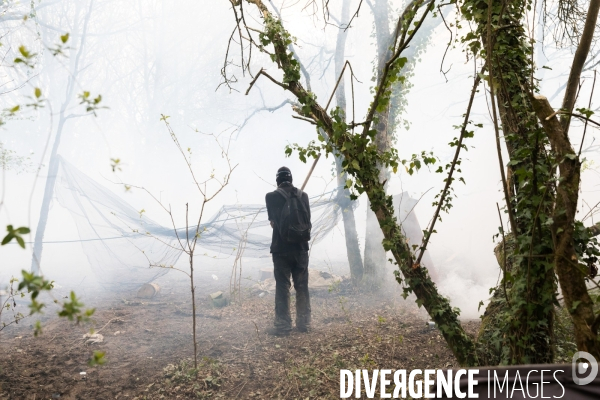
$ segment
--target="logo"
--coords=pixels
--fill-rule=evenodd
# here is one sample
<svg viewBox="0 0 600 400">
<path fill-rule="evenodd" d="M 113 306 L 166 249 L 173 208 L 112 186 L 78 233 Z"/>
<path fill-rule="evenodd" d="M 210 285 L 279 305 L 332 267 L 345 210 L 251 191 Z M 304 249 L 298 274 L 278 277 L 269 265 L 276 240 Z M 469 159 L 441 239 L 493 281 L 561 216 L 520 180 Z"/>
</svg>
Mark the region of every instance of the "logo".
<svg viewBox="0 0 600 400">
<path fill-rule="evenodd" d="M 572 377 L 575 384 L 580 385 L 586 385 L 592 382 L 596 377 L 598 373 L 598 366 L 597 362 L 593 356 L 589 353 L 583 351 L 579 351 L 574 354 L 572 361 Z M 579 359 L 585 359 L 587 362 L 578 362 Z M 587 375 L 586 377 L 581 377 Z"/>
</svg>

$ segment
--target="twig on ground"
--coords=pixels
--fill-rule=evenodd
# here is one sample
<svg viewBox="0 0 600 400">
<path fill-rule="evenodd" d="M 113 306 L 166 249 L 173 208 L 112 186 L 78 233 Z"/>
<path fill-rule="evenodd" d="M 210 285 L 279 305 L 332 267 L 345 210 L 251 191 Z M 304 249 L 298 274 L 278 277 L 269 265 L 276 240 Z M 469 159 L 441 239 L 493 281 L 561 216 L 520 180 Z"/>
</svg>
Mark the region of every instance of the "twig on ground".
<svg viewBox="0 0 600 400">
<path fill-rule="evenodd" d="M 257 336 L 260 344 L 262 348 L 262 345 L 263 347 L 262 341 L 260 337 L 258 327 L 255 321 L 252 321 L 255 327 Z"/>
</svg>

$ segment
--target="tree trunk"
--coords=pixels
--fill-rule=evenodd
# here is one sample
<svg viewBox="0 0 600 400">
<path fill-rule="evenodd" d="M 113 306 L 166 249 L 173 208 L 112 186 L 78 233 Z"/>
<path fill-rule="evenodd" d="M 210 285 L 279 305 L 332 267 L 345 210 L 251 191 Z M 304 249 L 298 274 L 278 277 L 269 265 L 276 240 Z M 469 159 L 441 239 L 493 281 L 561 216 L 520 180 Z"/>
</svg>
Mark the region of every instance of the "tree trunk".
<svg viewBox="0 0 600 400">
<path fill-rule="evenodd" d="M 509 364 L 532 363 L 548 363 L 553 361 L 553 327 L 556 286 L 554 272 L 546 266 L 552 261 L 553 247 L 552 234 L 545 220 L 551 216 L 555 193 L 552 188 L 554 177 L 552 165 L 546 154 L 549 143 L 535 116 L 532 105 L 523 89 L 531 80 L 533 68 L 531 57 L 531 48 L 522 25 L 525 18 L 526 4 L 522 1 L 495 2 L 483 0 L 464 2 L 462 8 L 463 13 L 475 26 L 490 73 L 489 83 L 496 97 L 505 141 L 510 159 L 511 194 L 510 202 L 512 210 L 516 210 L 515 220 L 515 247 L 512 254 L 506 254 L 513 261 L 511 283 L 503 295 L 507 300 L 507 310 L 496 321 L 495 332 L 488 336 L 497 340 L 500 348 L 504 349 L 502 363 Z M 503 287 L 496 289 L 503 291 Z"/>
<path fill-rule="evenodd" d="M 198 352 L 197 348 L 196 325 L 196 309 L 195 292 L 194 275 L 193 256 L 195 255 L 191 251 L 189 255 L 190 271 L 190 286 L 192 301 L 192 318 L 193 330 L 192 334 L 193 338 L 194 356 L 194 368 L 196 369 L 198 368 L 197 359 Z"/>
<path fill-rule="evenodd" d="M 577 212 L 578 193 L 580 181 L 581 163 L 570 143 L 568 136 L 547 99 L 542 96 L 535 96 L 533 103 L 537 114 L 551 142 L 553 151 L 557 156 L 559 163 L 559 182 L 557 188 L 556 204 L 553 217 L 554 222 L 552 227 L 555 243 L 554 265 L 560 284 L 566 307 L 572 317 L 578 350 L 588 352 L 593 355 L 596 359 L 600 359 L 600 341 L 598 337 L 598 327 L 600 319 L 595 316 L 593 308 L 594 304 L 588 293 L 585 278 L 587 274 L 587 266 L 579 264 L 574 242 L 575 217 Z"/>
<path fill-rule="evenodd" d="M 338 203 L 341 208 L 343 221 L 347 255 L 352 281 L 355 286 L 361 282 L 363 277 L 363 263 L 360 252 L 353 206 L 353 202 L 350 198 L 350 194 L 348 189 L 340 189 L 346 185 L 347 176 L 346 172 L 342 169 L 343 155 L 338 155 L 335 160 L 337 176 L 338 192 Z M 345 1 L 342 5 L 340 20 L 342 25 L 338 32 L 334 61 L 335 78 L 339 77 L 345 62 L 345 47 L 347 35 L 347 30 L 343 29 L 343 25 L 349 18 L 349 2 Z M 336 92 L 336 102 L 346 120 L 346 108 L 345 77 L 341 79 Z M 349 75 L 349 70 L 344 72 Z"/>
<path fill-rule="evenodd" d="M 91 0 L 86 14 L 83 23 L 81 38 L 75 58 L 71 60 L 71 66 L 64 100 L 59 113 L 59 120 L 55 139 L 50 156 L 49 167 L 40 214 L 36 231 L 32 259 L 31 271 L 36 274 L 39 274 L 41 270 L 41 261 L 43 249 L 43 241 L 48 219 L 49 210 L 53 195 L 58 171 L 58 150 L 65 123 L 70 118 L 65 115 L 73 97 L 79 71 L 79 64 L 85 43 L 86 34 L 88 25 L 92 11 L 94 1 Z M 77 9 L 75 15 L 80 14 Z"/>
<path fill-rule="evenodd" d="M 363 263 L 361 257 L 357 231 L 353 206 L 347 189 L 342 190 L 338 189 L 338 204 L 341 206 L 347 254 L 353 285 L 358 285 L 362 281 L 364 272 L 363 269 Z M 342 157 L 336 157 L 336 166 L 338 173 L 338 188 L 346 183 L 347 174 L 341 170 L 341 163 Z"/>
<path fill-rule="evenodd" d="M 385 266 L 387 265 L 386 253 L 382 244 L 384 237 L 378 225 L 377 219 L 369 205 L 367 209 L 364 257 L 364 285 L 370 289 L 377 289 L 383 284 Z M 389 11 L 388 0 L 375 0 L 373 10 L 377 51 L 377 74 L 376 79 L 378 86 L 381 82 L 382 72 L 386 63 L 390 56 L 389 48 L 390 44 Z M 388 128 L 390 109 L 388 105 L 386 110 L 376 115 L 377 123 L 374 127 L 377 133 L 375 140 L 380 151 L 384 152 L 390 149 L 391 145 Z M 389 172 L 384 168 L 380 168 L 380 181 L 384 182 L 389 179 Z"/>
<path fill-rule="evenodd" d="M 50 158 L 48 173 L 44 190 L 44 195 L 40 212 L 40 216 L 38 221 L 34 243 L 32 261 L 31 272 L 37 275 L 41 274 L 41 260 L 43 248 L 43 240 L 45 231 L 47 224 L 49 211 L 53 196 L 58 171 L 59 163 L 57 151 L 60 143 L 65 121 L 64 114 L 64 110 L 61 110 L 57 131 Z"/>
<path fill-rule="evenodd" d="M 505 279 L 506 275 L 513 272 L 513 255 L 515 251 L 515 244 L 514 237 L 511 233 L 504 236 L 503 240 L 494 247 L 496 259 L 503 273 L 503 278 L 501 284 L 496 287 L 482 317 L 477 339 L 478 356 L 482 365 L 498 365 L 502 363 L 502 360 L 509 357 L 509 348 L 503 345 L 504 339 L 498 335 L 502 333 L 499 328 L 507 324 L 505 320 L 509 315 L 510 307 L 508 300 L 508 295 L 511 287 L 511 283 Z"/>
</svg>

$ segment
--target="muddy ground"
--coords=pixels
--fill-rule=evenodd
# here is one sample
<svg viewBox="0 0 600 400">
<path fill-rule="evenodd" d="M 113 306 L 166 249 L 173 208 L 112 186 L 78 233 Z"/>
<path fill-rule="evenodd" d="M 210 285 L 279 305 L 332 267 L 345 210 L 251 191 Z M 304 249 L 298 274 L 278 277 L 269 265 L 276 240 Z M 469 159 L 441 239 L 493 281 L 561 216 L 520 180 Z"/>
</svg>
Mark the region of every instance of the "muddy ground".
<svg viewBox="0 0 600 400">
<path fill-rule="evenodd" d="M 411 301 L 401 299 L 399 291 L 378 295 L 355 292 L 346 285 L 327 290 L 312 291 L 313 329 L 310 333 L 293 332 L 289 337 L 272 337 L 265 333 L 273 318 L 274 297 L 268 294 L 262 297 L 246 293 L 241 303 L 215 309 L 206 295 L 217 288 L 214 284 L 199 287 L 198 332 L 198 371 L 193 370 L 192 318 L 189 296 L 183 285 L 164 288 L 153 300 L 141 300 L 131 296 L 102 296 L 90 301 L 97 308 L 92 322 L 80 327 L 47 315 L 42 336 L 32 337 L 32 319 L 0 332 L 0 399 L 164 399 L 209 398 L 287 399 L 339 398 L 339 369 L 376 368 L 399 369 L 449 368 L 458 366 L 437 330 L 426 325 L 426 315 Z M 106 364 L 90 368 L 87 363 L 94 350 L 105 351 Z M 83 336 L 92 328 L 104 337 L 103 342 L 86 344 Z M 468 331 L 475 333 L 479 321 L 466 322 Z"/>
</svg>

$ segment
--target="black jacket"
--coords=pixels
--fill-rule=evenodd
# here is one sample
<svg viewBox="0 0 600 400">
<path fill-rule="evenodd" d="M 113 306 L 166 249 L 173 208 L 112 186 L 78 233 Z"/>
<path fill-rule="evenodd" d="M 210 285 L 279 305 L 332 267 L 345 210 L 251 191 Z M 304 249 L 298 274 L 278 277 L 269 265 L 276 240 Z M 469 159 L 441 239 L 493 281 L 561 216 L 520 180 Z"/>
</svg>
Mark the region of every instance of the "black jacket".
<svg viewBox="0 0 600 400">
<path fill-rule="evenodd" d="M 288 243 L 281 238 L 277 225 L 278 224 L 282 209 L 286 201 L 283 196 L 275 191 L 266 194 L 266 199 L 265 197 L 269 221 L 273 221 L 274 225 L 270 250 L 271 253 L 280 253 L 294 251 L 308 251 L 309 249 L 308 241 L 299 243 Z M 289 192 L 297 193 L 298 189 L 294 187 L 291 183 L 284 182 L 278 187 Z M 307 194 L 303 191 L 301 199 L 308 211 L 308 217 L 311 217 L 310 212 L 309 199 Z"/>
</svg>

